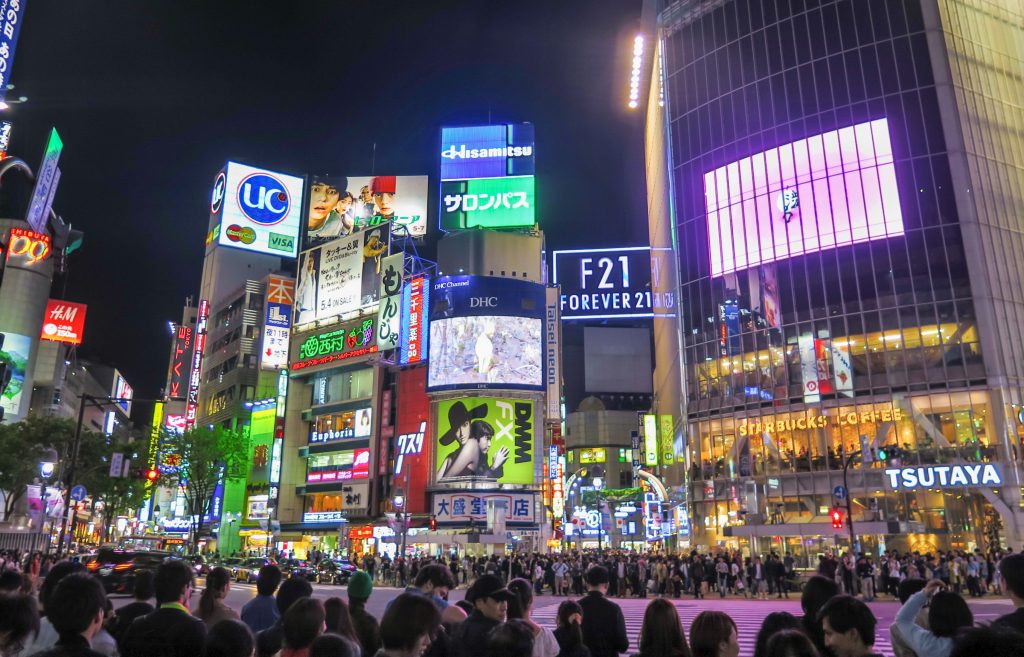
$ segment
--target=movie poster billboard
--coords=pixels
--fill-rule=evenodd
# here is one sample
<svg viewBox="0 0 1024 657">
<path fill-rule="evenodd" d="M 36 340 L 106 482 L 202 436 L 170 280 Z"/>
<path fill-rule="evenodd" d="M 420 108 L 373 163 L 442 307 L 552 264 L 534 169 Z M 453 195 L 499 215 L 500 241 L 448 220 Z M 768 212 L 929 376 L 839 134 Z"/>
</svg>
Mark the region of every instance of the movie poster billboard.
<svg viewBox="0 0 1024 657">
<path fill-rule="evenodd" d="M 423 237 L 426 233 L 428 176 L 388 176 L 338 177 L 321 176 L 314 178 L 311 184 L 306 230 L 306 245 L 311 246 L 318 243 L 352 235 L 365 229 L 389 223 L 395 236 Z"/>
<path fill-rule="evenodd" d="M 489 479 L 501 484 L 532 484 L 534 480 L 534 402 L 530 400 L 486 397 L 444 400 L 438 404 L 435 453 L 436 457 L 435 469 L 437 482 L 468 478 Z"/>
</svg>

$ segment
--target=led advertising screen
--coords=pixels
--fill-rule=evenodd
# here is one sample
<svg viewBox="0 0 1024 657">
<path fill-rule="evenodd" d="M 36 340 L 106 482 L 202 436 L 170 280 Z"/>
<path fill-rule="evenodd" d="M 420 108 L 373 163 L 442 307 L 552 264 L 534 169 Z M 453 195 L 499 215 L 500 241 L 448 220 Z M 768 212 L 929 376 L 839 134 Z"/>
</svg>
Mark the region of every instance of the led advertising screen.
<svg viewBox="0 0 1024 657">
<path fill-rule="evenodd" d="M 370 451 L 367 447 L 358 449 L 308 455 L 306 483 L 323 483 L 365 479 L 369 478 Z"/>
<path fill-rule="evenodd" d="M 77 345 L 82 344 L 87 305 L 62 300 L 48 299 L 40 339 Z"/>
<path fill-rule="evenodd" d="M 30 337 L 5 331 L 0 349 L 0 362 L 4 362 L 12 373 L 9 383 L 0 397 L 0 405 L 9 421 L 19 416 L 19 408 L 24 390 L 26 369 L 30 354 L 32 341 Z"/>
<path fill-rule="evenodd" d="M 501 484 L 532 484 L 534 480 L 534 403 L 530 400 L 482 397 L 441 401 L 438 405 L 437 435 L 435 471 L 438 482 L 469 477 L 492 479 Z"/>
<path fill-rule="evenodd" d="M 441 186 L 440 229 L 449 231 L 480 227 L 485 228 L 507 228 L 532 226 L 536 223 L 535 208 L 535 178 L 531 176 L 477 179 L 453 181 L 443 181 Z"/>
<path fill-rule="evenodd" d="M 650 247 L 620 247 L 622 248 L 554 251 L 552 272 L 554 284 L 561 286 L 559 305 L 563 320 L 585 319 L 647 318 L 657 316 L 671 316 L 673 303 L 652 290 L 652 256 Z"/>
<path fill-rule="evenodd" d="M 430 314 L 428 390 L 468 388 L 516 388 L 540 390 L 544 388 L 543 337 L 543 322 L 546 301 L 544 285 L 515 279 L 492 277 L 457 276 L 438 278 L 433 286 Z"/>
<path fill-rule="evenodd" d="M 707 172 L 704 179 L 712 277 L 800 255 L 905 234 L 887 120 L 883 118 L 798 140 L 751 156 Z"/>
<path fill-rule="evenodd" d="M 226 170 L 223 195 L 219 201 L 216 192 L 220 177 L 215 182 L 210 210 L 223 204 L 218 243 L 223 246 L 283 257 L 295 257 L 298 252 L 298 238 L 301 221 L 304 182 L 302 178 L 269 171 L 229 161 Z"/>
<path fill-rule="evenodd" d="M 391 223 L 393 234 L 423 237 L 427 229 L 428 176 L 315 177 L 310 185 L 309 204 L 306 228 L 306 245 L 310 246 L 316 243 L 350 235 L 366 228 Z"/>
<path fill-rule="evenodd" d="M 534 126 L 528 123 L 442 128 L 441 145 L 441 180 L 460 180 L 514 176 L 531 176 L 535 174 L 534 139 Z"/>
<path fill-rule="evenodd" d="M 296 294 L 295 324 L 300 325 L 331 318 L 365 309 L 377 303 L 379 296 L 379 277 L 383 258 L 387 257 L 390 244 L 390 231 L 384 226 L 378 226 L 347 237 L 337 239 L 302 252 L 299 259 L 299 270 Z"/>
</svg>

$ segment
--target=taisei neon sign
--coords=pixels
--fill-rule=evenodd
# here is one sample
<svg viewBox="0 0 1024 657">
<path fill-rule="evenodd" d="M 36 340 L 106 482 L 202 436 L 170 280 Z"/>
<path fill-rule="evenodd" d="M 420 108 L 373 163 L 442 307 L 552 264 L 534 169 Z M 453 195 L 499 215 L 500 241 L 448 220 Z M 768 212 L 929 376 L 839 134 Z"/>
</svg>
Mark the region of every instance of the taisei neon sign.
<svg viewBox="0 0 1024 657">
<path fill-rule="evenodd" d="M 955 465 L 929 466 L 885 469 L 885 474 L 890 488 L 895 490 L 925 488 L 957 488 L 975 486 L 1001 486 L 1003 482 L 1001 474 L 995 464 Z"/>
</svg>

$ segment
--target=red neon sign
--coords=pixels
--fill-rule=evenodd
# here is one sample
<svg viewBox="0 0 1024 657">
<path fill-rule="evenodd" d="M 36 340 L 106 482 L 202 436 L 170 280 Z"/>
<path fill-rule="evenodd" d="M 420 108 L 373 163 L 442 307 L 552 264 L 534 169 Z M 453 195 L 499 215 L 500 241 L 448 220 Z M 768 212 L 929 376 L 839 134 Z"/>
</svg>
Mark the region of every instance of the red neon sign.
<svg viewBox="0 0 1024 657">
<path fill-rule="evenodd" d="M 77 345 L 82 343 L 87 305 L 60 300 L 49 299 L 47 303 L 46 313 L 41 331 L 40 339 Z"/>
<path fill-rule="evenodd" d="M 25 229 L 19 228 L 11 228 L 9 232 L 9 239 L 6 257 L 8 263 L 17 266 L 32 266 L 48 257 L 51 251 L 51 241 L 49 236 Z"/>
</svg>

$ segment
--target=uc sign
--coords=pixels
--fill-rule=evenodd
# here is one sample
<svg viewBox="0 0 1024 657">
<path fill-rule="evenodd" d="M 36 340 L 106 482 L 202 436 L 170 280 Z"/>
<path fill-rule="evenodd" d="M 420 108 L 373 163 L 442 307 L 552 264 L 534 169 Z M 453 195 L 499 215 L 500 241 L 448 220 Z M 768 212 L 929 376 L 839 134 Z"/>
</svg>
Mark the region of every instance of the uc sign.
<svg viewBox="0 0 1024 657">
<path fill-rule="evenodd" d="M 244 215 L 255 223 L 265 226 L 270 226 L 282 222 L 287 215 L 290 205 L 290 200 L 286 187 L 283 182 L 272 176 L 265 173 L 254 173 L 244 178 L 238 186 L 238 205 Z"/>
<path fill-rule="evenodd" d="M 51 241 L 49 236 L 25 229 L 19 228 L 11 228 L 6 257 L 8 263 L 17 266 L 32 266 L 44 260 L 51 254 Z"/>
</svg>

